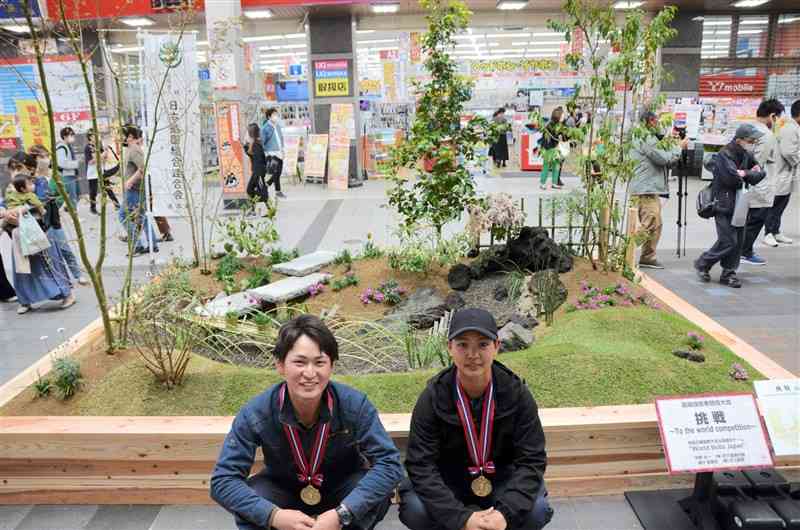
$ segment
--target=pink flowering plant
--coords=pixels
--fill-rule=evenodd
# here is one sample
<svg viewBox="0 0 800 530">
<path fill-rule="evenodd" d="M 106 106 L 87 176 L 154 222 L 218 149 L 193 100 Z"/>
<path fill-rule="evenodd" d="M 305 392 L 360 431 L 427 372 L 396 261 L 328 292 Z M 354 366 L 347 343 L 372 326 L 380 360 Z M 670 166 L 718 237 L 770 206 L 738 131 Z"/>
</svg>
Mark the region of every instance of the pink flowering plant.
<svg viewBox="0 0 800 530">
<path fill-rule="evenodd" d="M 518 235 L 521 228 L 524 224 L 525 216 L 521 207 L 515 202 L 510 194 L 504 193 L 494 193 L 469 208 L 470 218 L 467 229 L 472 239 L 478 239 L 483 232 L 490 232 L 497 241 L 509 240 Z"/>
<path fill-rule="evenodd" d="M 567 312 L 573 312 L 579 310 L 596 310 L 605 307 L 612 307 L 616 306 L 627 307 L 633 307 L 639 305 L 647 306 L 653 309 L 660 309 L 660 306 L 653 300 L 645 295 L 636 296 L 635 294 L 629 287 L 622 283 L 618 283 L 614 285 L 603 288 L 596 287 L 586 280 L 582 280 L 580 286 L 580 295 L 575 302 L 567 306 Z"/>
<path fill-rule="evenodd" d="M 324 291 L 324 285 L 321 283 L 317 283 L 313 285 L 311 285 L 308 289 L 308 294 L 312 297 L 318 296 L 320 294 Z"/>
<path fill-rule="evenodd" d="M 397 305 L 402 301 L 402 297 L 406 294 L 406 290 L 400 286 L 396 280 L 391 279 L 384 282 L 377 288 L 367 288 L 360 296 L 360 301 L 365 305 L 372 303 L 391 305 Z"/>
<path fill-rule="evenodd" d="M 686 344 L 693 350 L 699 350 L 703 349 L 704 345 L 704 337 L 694 332 L 687 332 Z"/>
</svg>

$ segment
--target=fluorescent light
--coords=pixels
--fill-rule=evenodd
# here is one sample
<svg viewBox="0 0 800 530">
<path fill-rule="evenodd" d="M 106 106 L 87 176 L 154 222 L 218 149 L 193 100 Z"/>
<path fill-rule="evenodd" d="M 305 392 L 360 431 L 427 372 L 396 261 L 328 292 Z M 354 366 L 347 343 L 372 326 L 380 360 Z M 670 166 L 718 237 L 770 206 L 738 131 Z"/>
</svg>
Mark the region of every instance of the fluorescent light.
<svg viewBox="0 0 800 530">
<path fill-rule="evenodd" d="M 703 39 L 702 43 L 704 44 L 702 45 L 717 43 L 728 44 L 730 43 L 730 39 Z"/>
<path fill-rule="evenodd" d="M 763 29 L 751 29 L 747 30 L 740 30 L 737 35 L 755 35 L 764 33 L 767 30 Z"/>
<path fill-rule="evenodd" d="M 747 8 L 756 7 L 760 6 L 769 2 L 771 0 L 739 0 L 731 5 L 738 8 Z M 741 25 L 744 22 L 740 22 Z"/>
<path fill-rule="evenodd" d="M 500 0 L 496 5 L 497 10 L 519 10 L 524 9 L 527 5 L 527 0 Z"/>
<path fill-rule="evenodd" d="M 800 16 L 796 16 L 798 17 L 788 17 L 779 19 L 778 23 L 781 24 L 796 22 L 800 21 Z"/>
<path fill-rule="evenodd" d="M 400 5 L 396 3 L 388 3 L 386 4 L 372 4 L 371 7 L 372 11 L 377 14 L 381 14 L 398 13 Z"/>
<path fill-rule="evenodd" d="M 113 53 L 132 53 L 141 51 L 142 49 L 141 47 L 131 46 L 133 47 L 128 47 L 119 46 L 109 50 Z"/>
<path fill-rule="evenodd" d="M 258 56 L 261 58 L 268 58 L 272 57 L 283 58 L 298 57 L 305 56 L 307 52 L 296 52 L 292 53 L 281 53 L 265 54 L 263 53 Z"/>
<path fill-rule="evenodd" d="M 627 9 L 634 9 L 639 7 L 645 3 L 643 1 L 627 0 L 620 0 L 615 2 L 613 6 L 614 9 L 622 10 Z"/>
<path fill-rule="evenodd" d="M 205 47 L 209 45 L 209 42 L 207 41 L 196 41 L 196 45 L 199 47 Z"/>
<path fill-rule="evenodd" d="M 726 20 L 704 21 L 703 26 L 730 26 L 732 23 L 730 19 Z"/>
<path fill-rule="evenodd" d="M 132 18 L 123 18 L 119 20 L 124 24 L 133 27 L 144 27 L 156 25 L 154 21 L 148 18 L 144 17 L 134 17 Z"/>
<path fill-rule="evenodd" d="M 697 16 L 690 19 L 693 21 L 700 22 L 704 21 L 705 17 L 701 16 Z"/>
<path fill-rule="evenodd" d="M 494 33 L 485 35 L 486 38 L 525 38 L 530 36 L 530 33 L 514 33 L 508 32 L 510 33 Z"/>
<path fill-rule="evenodd" d="M 306 34 L 304 33 L 290 33 L 292 34 L 287 34 L 286 33 L 285 38 L 290 39 L 302 38 L 306 38 Z"/>
<path fill-rule="evenodd" d="M 739 24 L 742 25 L 768 25 L 769 19 L 765 17 L 754 17 L 752 18 L 748 18 L 740 19 Z M 770 0 L 765 0 L 760 3 L 765 3 Z"/>
<path fill-rule="evenodd" d="M 530 36 L 535 37 L 559 37 L 563 39 L 563 34 L 554 32 L 535 32 L 530 34 Z"/>
<path fill-rule="evenodd" d="M 29 33 L 29 27 L 25 25 L 17 25 L 11 24 L 13 25 L 6 25 L 0 26 L 0 29 L 4 29 L 4 30 L 19 34 L 24 33 Z"/>
<path fill-rule="evenodd" d="M 375 30 L 357 30 L 356 33 L 359 34 L 368 34 L 375 33 Z"/>
<path fill-rule="evenodd" d="M 290 49 L 303 49 L 307 46 L 304 44 L 289 44 L 287 45 L 260 46 L 258 49 L 261 50 L 269 50 Z"/>
<path fill-rule="evenodd" d="M 255 10 L 244 10 L 242 13 L 245 18 L 256 20 L 254 19 L 267 19 L 272 17 L 273 15 L 272 11 L 268 9 L 259 9 Z"/>
<path fill-rule="evenodd" d="M 367 40 L 357 41 L 357 44 L 377 44 L 392 43 L 396 43 L 398 39 L 394 38 L 396 39 L 383 39 Z"/>
</svg>

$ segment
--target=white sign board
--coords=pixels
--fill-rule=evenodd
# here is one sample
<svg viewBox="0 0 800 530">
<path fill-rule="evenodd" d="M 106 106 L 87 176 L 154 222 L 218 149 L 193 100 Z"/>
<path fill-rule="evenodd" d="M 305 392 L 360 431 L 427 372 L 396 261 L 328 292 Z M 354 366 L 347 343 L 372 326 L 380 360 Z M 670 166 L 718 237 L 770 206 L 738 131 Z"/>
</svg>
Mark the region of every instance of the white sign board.
<svg viewBox="0 0 800 530">
<path fill-rule="evenodd" d="M 679 104 L 674 107 L 673 114 L 673 127 L 685 128 L 687 132 L 687 137 L 691 139 L 697 139 L 699 136 L 702 111 L 702 106 L 694 104 Z"/>
<path fill-rule="evenodd" d="M 775 456 L 800 455 L 800 379 L 785 379 L 781 380 L 763 380 L 753 382 L 774 451 Z"/>
<path fill-rule="evenodd" d="M 720 394 L 657 398 L 655 402 L 660 432 L 670 473 L 695 473 L 734 469 L 770 467 L 774 465 L 753 394 Z"/>
<path fill-rule="evenodd" d="M 153 145 L 148 170 L 152 192 L 153 215 L 169 217 L 188 217 L 190 198 L 200 198 L 202 191 L 203 170 L 200 137 L 199 84 L 197 69 L 195 35 L 185 33 L 181 38 L 177 55 L 172 47 L 178 45 L 178 36 L 162 35 L 148 35 L 144 37 L 145 74 L 145 101 L 149 135 L 148 140 Z M 166 75 L 166 80 L 158 109 L 155 108 L 159 89 Z"/>
<path fill-rule="evenodd" d="M 529 105 L 534 106 L 543 107 L 544 103 L 544 90 L 531 90 L 529 93 Z"/>
</svg>

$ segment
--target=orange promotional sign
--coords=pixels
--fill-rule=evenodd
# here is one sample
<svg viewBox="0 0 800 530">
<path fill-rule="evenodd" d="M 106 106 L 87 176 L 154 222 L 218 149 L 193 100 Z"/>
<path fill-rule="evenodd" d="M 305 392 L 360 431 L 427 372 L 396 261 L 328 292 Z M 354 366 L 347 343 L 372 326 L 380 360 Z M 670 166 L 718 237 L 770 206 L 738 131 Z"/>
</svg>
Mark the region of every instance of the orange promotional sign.
<svg viewBox="0 0 800 530">
<path fill-rule="evenodd" d="M 47 115 L 43 111 L 36 100 L 28 99 L 16 101 L 17 114 L 22 131 L 23 144 L 26 149 L 30 149 L 34 145 L 39 145 L 50 146 L 50 129 Z"/>
<path fill-rule="evenodd" d="M 234 102 L 217 102 L 216 110 L 218 145 L 220 176 L 222 180 L 224 194 L 243 194 L 245 190 L 244 161 L 244 154 L 240 136 L 239 121 L 239 104 Z"/>
</svg>

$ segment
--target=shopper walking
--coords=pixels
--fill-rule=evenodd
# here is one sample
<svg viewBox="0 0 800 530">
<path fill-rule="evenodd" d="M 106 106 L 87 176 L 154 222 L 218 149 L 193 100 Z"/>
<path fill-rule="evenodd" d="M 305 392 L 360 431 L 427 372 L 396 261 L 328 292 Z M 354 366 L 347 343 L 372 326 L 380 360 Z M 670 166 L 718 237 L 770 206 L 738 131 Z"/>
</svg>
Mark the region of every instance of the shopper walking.
<svg viewBox="0 0 800 530">
<path fill-rule="evenodd" d="M 251 175 L 247 187 L 247 194 L 253 201 L 267 204 L 269 199 L 268 185 L 265 181 L 267 170 L 267 161 L 260 135 L 260 129 L 257 123 L 252 123 L 248 125 L 249 142 L 246 146 L 245 151 L 251 162 Z"/>
<path fill-rule="evenodd" d="M 61 221 L 60 209 L 64 206 L 64 200 L 58 192 L 56 185 L 52 178 L 50 170 L 50 152 L 43 146 L 34 144 L 29 151 L 29 156 L 26 160 L 26 166 L 28 170 L 34 177 L 35 190 L 37 197 L 47 206 L 46 218 L 47 236 L 51 243 L 58 247 L 66 265 L 72 276 L 80 285 L 88 285 L 89 281 L 83 274 L 80 264 L 69 242 Z"/>
<path fill-rule="evenodd" d="M 261 136 L 266 157 L 267 169 L 267 173 L 271 176 L 266 185 L 273 185 L 274 183 L 277 197 L 283 198 L 287 197 L 281 191 L 280 177 L 283 169 L 284 145 L 283 135 L 278 110 L 275 108 L 269 108 L 266 113 L 266 120 L 261 129 Z"/>
<path fill-rule="evenodd" d="M 86 174 L 89 187 L 90 212 L 97 215 L 98 213 L 96 206 L 100 179 L 97 169 L 97 160 L 95 154 L 95 145 L 94 132 L 90 130 L 87 134 L 87 143 L 84 150 L 84 158 L 86 162 Z M 119 161 L 114 165 L 106 170 L 106 163 L 110 155 L 108 148 L 101 143 L 101 148 L 100 163 L 102 172 L 103 186 L 107 195 L 114 205 L 116 209 L 120 209 L 120 203 L 108 179 L 118 173 L 119 169 Z"/>
<path fill-rule="evenodd" d="M 76 137 L 74 130 L 70 127 L 66 127 L 60 130 L 61 141 L 56 145 L 56 154 L 57 164 L 59 168 L 64 186 L 71 204 L 76 208 L 78 203 L 78 172 L 79 162 L 76 158 L 75 152 L 73 147 Z"/>
<path fill-rule="evenodd" d="M 661 196 L 669 193 L 667 175 L 668 167 L 677 162 L 683 149 L 687 146 L 689 140 L 683 139 L 680 144 L 666 150 L 659 146 L 658 129 L 658 117 L 654 112 L 646 111 L 641 115 L 641 120 L 647 131 L 647 136 L 641 139 L 635 139 L 633 143 L 632 158 L 635 164 L 634 175 L 629 184 L 629 193 L 635 200 L 642 229 L 647 233 L 647 238 L 642 244 L 642 250 L 639 262 L 639 267 L 658 269 L 665 268 L 657 259 L 656 249 L 662 233 L 662 217 Z"/>
<path fill-rule="evenodd" d="M 149 253 L 151 244 L 154 252 L 158 252 L 157 240 L 145 210 L 145 204 L 142 196 L 146 182 L 145 175 L 145 157 L 143 149 L 143 135 L 141 129 L 134 125 L 128 125 L 123 128 L 124 145 L 126 149 L 125 158 L 126 166 L 125 171 L 124 194 L 125 206 L 123 223 L 126 227 L 128 240 L 134 256 Z"/>
<path fill-rule="evenodd" d="M 540 177 L 540 188 L 546 191 L 548 178 L 552 178 L 552 188 L 561 190 L 562 186 L 558 181 L 559 173 L 559 168 L 561 161 L 558 149 L 559 142 L 565 139 L 561 122 L 563 118 L 563 107 L 558 107 L 553 110 L 550 120 L 543 130 L 540 145 L 542 151 L 543 165 Z"/>
<path fill-rule="evenodd" d="M 765 222 L 765 234 L 764 243 L 769 246 L 776 247 L 780 244 L 791 244 L 793 240 L 781 233 L 781 218 L 789 202 L 794 182 L 800 175 L 800 100 L 796 100 L 790 108 L 790 117 L 778 134 L 778 151 L 777 160 L 775 198 L 772 206 L 767 214 Z"/>
<path fill-rule="evenodd" d="M 734 226 L 733 217 L 737 199 L 746 184 L 753 187 L 767 177 L 752 157 L 756 142 L 766 133 L 752 124 L 743 124 L 737 128 L 734 139 L 715 155 L 710 164 L 713 175 L 712 191 L 715 202 L 714 213 L 717 235 L 717 242 L 694 262 L 694 267 L 702 282 L 710 282 L 710 269 L 719 262 L 723 268 L 719 283 L 735 288 L 741 288 L 741 283 L 736 274 L 739 264 L 745 227 Z"/>
<path fill-rule="evenodd" d="M 492 145 L 489 153 L 493 160 L 496 168 L 505 167 L 509 158 L 509 152 L 507 136 L 508 127 L 507 120 L 505 116 L 505 108 L 499 108 L 493 115 L 492 120 L 494 124 L 498 125 L 499 135 L 497 139 Z"/>
<path fill-rule="evenodd" d="M 777 138 L 774 133 L 775 125 L 785 109 L 782 103 L 776 99 L 770 99 L 761 102 L 757 110 L 757 120 L 754 125 L 763 133 L 762 137 L 756 142 L 753 154 L 755 161 L 766 172 L 766 177 L 748 193 L 750 207 L 747 218 L 741 258 L 743 263 L 759 266 L 766 265 L 767 261 L 754 251 L 754 244 L 766 221 L 769 211 L 773 205 L 775 197 L 777 174 L 777 162 L 779 155 Z"/>
<path fill-rule="evenodd" d="M 18 208 L 14 216 L 4 215 L 4 228 L 12 238 L 13 244 L 12 261 L 13 279 L 19 306 L 17 313 L 21 315 L 31 310 L 33 304 L 53 300 L 61 300 L 61 308 L 67 308 L 75 304 L 75 299 L 59 246 L 53 245 L 41 252 L 28 256 L 22 256 L 16 230 L 20 212 Z M 26 167 L 30 165 L 31 156 L 19 151 L 7 162 L 12 182 L 20 175 L 31 176 Z M 6 209 L 4 201 L 0 209 Z"/>
</svg>

